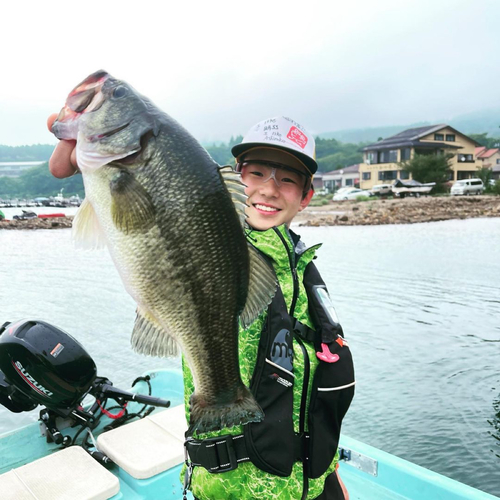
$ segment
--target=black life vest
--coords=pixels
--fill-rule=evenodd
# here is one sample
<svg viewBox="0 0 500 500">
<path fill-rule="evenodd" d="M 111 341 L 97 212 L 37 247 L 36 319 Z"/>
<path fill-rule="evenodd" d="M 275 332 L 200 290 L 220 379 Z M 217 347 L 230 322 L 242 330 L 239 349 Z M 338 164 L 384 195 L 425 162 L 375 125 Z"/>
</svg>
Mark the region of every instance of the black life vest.
<svg viewBox="0 0 500 500">
<path fill-rule="evenodd" d="M 306 267 L 303 281 L 308 298 L 308 306 L 316 331 L 307 328 L 289 314 L 282 292 L 278 290 L 268 310 L 267 318 L 261 334 L 256 363 L 250 386 L 253 394 L 265 413 L 263 422 L 244 425 L 244 439 L 249 459 L 259 469 L 278 476 L 290 476 L 295 461 L 302 461 L 304 465 L 304 477 L 317 478 L 326 472 L 332 461 L 337 450 L 342 420 L 354 395 L 354 370 L 350 350 L 343 337 L 342 329 L 330 305 L 326 287 L 315 265 L 311 262 Z M 297 434 L 294 429 L 293 420 L 293 338 L 296 339 L 304 354 L 304 380 L 300 413 L 300 428 Z M 314 374 L 308 412 L 305 411 L 309 377 L 309 359 L 303 341 L 312 342 L 320 360 Z"/>
</svg>

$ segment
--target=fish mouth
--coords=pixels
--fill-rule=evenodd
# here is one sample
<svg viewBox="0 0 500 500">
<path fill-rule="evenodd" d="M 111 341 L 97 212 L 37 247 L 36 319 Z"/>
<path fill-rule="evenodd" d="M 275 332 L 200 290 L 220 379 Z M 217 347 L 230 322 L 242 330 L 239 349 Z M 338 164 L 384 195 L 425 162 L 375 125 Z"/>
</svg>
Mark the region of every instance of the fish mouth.
<svg viewBox="0 0 500 500">
<path fill-rule="evenodd" d="M 128 123 L 106 132 L 98 134 L 88 137 L 88 141 L 91 142 L 95 142 L 101 139 L 113 136 L 114 135 L 123 130 L 129 126 L 131 122 L 128 122 Z"/>
<path fill-rule="evenodd" d="M 75 120 L 82 114 L 94 111 L 100 108 L 104 101 L 104 97 L 101 90 L 104 84 L 111 76 L 106 72 L 101 70 L 94 73 L 85 79 L 72 90 L 52 127 L 53 134 L 56 132 L 53 126 L 57 123 L 68 123 Z"/>
<path fill-rule="evenodd" d="M 88 112 L 97 109 L 95 106 L 101 103 L 93 103 L 95 97 L 100 95 L 102 100 L 101 90 L 104 84 L 110 77 L 108 73 L 102 70 L 100 70 L 89 76 L 73 89 L 73 90 L 69 95 L 66 102 L 67 107 L 76 113 Z"/>
</svg>

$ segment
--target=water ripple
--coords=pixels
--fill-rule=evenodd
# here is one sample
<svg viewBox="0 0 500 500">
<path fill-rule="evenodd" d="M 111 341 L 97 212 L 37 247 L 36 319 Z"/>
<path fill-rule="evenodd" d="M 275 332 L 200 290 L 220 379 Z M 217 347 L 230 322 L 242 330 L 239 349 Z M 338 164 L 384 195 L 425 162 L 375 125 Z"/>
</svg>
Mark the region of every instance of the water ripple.
<svg viewBox="0 0 500 500">
<path fill-rule="evenodd" d="M 498 368 L 500 333 L 500 308 L 498 278 L 500 269 L 500 219 L 476 219 L 416 225 L 310 228 L 299 228 L 305 243 L 324 242 L 316 262 L 326 282 L 353 353 L 357 379 L 356 395 L 342 427 L 345 433 L 392 453 L 499 496 L 498 471 L 500 467 L 499 393 L 500 382 Z M 95 360 L 101 375 L 112 376 L 116 386 L 127 387 L 137 375 L 153 365 L 151 359 L 134 354 L 128 345 L 135 314 L 135 304 L 125 292 L 107 252 L 78 252 L 73 249 L 67 230 L 54 231 L 0 231 L 0 322 L 25 317 L 42 318 L 65 329 L 83 343 Z M 0 432 L 36 420 L 37 413 L 14 415 L 0 408 Z M 170 361 L 154 360 L 156 366 L 166 366 Z M 171 362 L 179 367 L 179 359 Z"/>
</svg>

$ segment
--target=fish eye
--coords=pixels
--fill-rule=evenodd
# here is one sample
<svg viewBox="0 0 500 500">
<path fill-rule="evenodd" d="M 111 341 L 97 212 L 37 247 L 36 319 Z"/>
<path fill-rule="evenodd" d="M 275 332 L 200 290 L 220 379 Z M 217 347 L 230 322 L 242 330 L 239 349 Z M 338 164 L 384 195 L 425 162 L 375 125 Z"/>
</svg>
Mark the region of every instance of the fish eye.
<svg viewBox="0 0 500 500">
<path fill-rule="evenodd" d="M 127 93 L 127 88 L 123 86 L 119 86 L 113 90 L 113 97 L 118 98 L 124 97 L 128 92 Z"/>
</svg>

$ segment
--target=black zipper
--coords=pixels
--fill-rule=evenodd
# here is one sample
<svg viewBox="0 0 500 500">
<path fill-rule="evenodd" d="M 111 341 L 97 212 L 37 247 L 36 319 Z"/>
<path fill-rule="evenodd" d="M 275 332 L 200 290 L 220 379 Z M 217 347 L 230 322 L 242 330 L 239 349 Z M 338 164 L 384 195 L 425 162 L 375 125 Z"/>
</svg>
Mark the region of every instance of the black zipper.
<svg viewBox="0 0 500 500">
<path fill-rule="evenodd" d="M 302 440 L 302 451 L 303 473 L 303 491 L 301 500 L 305 500 L 307 498 L 309 485 L 308 480 L 309 466 L 308 468 L 309 452 L 308 454 L 309 445 L 308 441 L 309 437 L 305 430 L 306 409 L 307 399 L 307 389 L 309 384 L 310 370 L 310 365 L 308 353 L 301 339 L 296 334 L 294 336 L 302 351 L 304 359 L 304 375 L 303 388 L 301 396 L 301 400 L 299 422 L 299 434 Z"/>
<path fill-rule="evenodd" d="M 307 499 L 309 485 L 308 476 L 308 446 L 309 448 L 308 440 L 309 436 L 305 433 L 306 406 L 307 402 L 307 392 L 309 383 L 310 371 L 310 365 L 308 353 L 300 338 L 294 332 L 294 337 L 297 341 L 302 351 L 304 359 L 304 378 L 302 390 L 299 418 L 299 434 L 302 440 L 303 483 L 303 488 L 301 500 Z M 294 313 L 299 291 L 299 283 L 297 273 L 295 258 L 295 251 L 293 241 L 292 244 L 292 252 L 289 251 L 285 239 L 275 226 L 274 230 L 282 242 L 287 252 L 293 279 L 293 295 L 289 315 L 294 319 Z"/>
</svg>

